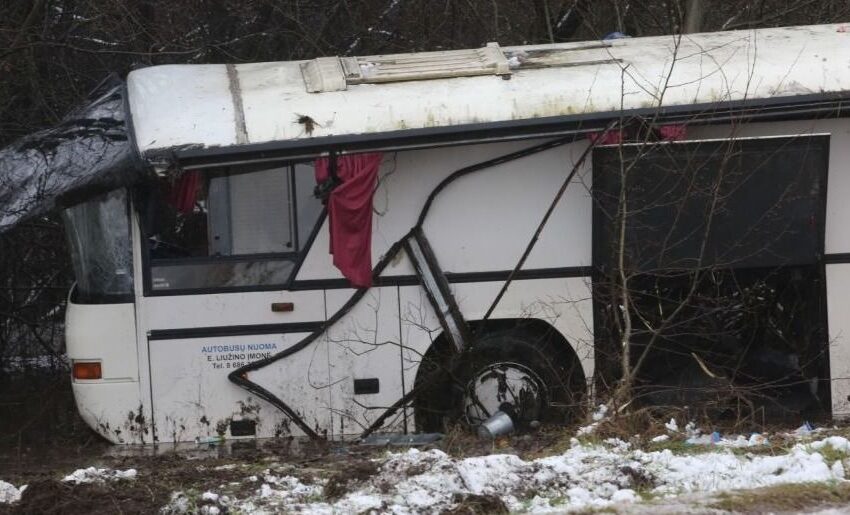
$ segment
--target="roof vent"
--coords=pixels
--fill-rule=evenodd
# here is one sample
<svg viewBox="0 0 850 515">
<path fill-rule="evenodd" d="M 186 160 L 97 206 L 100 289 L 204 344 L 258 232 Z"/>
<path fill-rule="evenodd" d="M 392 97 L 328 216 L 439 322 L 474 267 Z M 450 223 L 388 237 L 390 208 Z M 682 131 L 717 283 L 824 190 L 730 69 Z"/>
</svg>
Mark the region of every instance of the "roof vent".
<svg viewBox="0 0 850 515">
<path fill-rule="evenodd" d="M 324 57 L 311 60 L 301 65 L 302 72 L 308 92 L 324 92 L 345 90 L 349 84 L 381 83 L 485 75 L 498 75 L 509 76 L 511 72 L 507 59 L 497 43 L 488 43 L 485 48 L 460 50 L 383 55 L 364 57 Z"/>
</svg>

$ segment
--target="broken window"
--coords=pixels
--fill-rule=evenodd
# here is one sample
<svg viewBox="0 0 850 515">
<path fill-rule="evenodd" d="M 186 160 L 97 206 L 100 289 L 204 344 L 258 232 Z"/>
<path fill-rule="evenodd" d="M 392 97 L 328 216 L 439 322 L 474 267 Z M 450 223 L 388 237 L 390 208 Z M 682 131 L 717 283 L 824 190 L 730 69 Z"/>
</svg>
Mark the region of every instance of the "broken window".
<svg viewBox="0 0 850 515">
<path fill-rule="evenodd" d="M 233 288 L 253 286 L 282 286 L 287 283 L 308 242 L 322 211 L 321 203 L 313 197 L 314 175 L 313 165 L 296 164 L 272 168 L 265 166 L 238 167 L 199 172 L 186 172 L 175 180 L 162 178 L 156 188 L 143 193 L 144 201 L 143 218 L 150 261 L 149 290 L 166 291 Z"/>
<path fill-rule="evenodd" d="M 766 417 L 816 412 L 828 404 L 823 264 L 824 197 L 829 144 L 828 136 L 813 136 L 613 146 L 595 149 L 593 187 L 595 204 L 593 229 L 595 319 L 597 363 L 609 385 L 620 372 L 620 342 L 629 340 L 632 372 L 637 366 L 637 397 L 655 404 L 711 405 L 729 415 L 733 404 Z M 627 297 L 631 326 L 626 330 L 625 299 Z"/>
<path fill-rule="evenodd" d="M 133 287 L 131 233 L 126 189 L 119 189 L 64 210 L 63 214 L 76 280 L 75 301 L 83 303 L 122 302 L 132 301 Z"/>
</svg>

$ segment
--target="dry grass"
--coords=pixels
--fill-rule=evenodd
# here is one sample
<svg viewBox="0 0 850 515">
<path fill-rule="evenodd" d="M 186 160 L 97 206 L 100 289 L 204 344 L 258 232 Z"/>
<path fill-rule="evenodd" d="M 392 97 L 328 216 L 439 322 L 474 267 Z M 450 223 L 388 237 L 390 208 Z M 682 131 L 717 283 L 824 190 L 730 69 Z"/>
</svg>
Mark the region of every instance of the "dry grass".
<svg viewBox="0 0 850 515">
<path fill-rule="evenodd" d="M 509 511 L 503 501 L 498 497 L 490 495 L 462 494 L 455 494 L 452 502 L 457 503 L 451 508 L 443 511 L 440 515 L 507 515 Z"/>
<path fill-rule="evenodd" d="M 719 494 L 717 501 L 707 507 L 728 511 L 748 513 L 783 512 L 796 512 L 816 508 L 825 508 L 830 506 L 845 505 L 850 503 L 850 483 L 829 482 L 827 483 L 807 483 L 779 485 L 746 491 Z"/>
</svg>

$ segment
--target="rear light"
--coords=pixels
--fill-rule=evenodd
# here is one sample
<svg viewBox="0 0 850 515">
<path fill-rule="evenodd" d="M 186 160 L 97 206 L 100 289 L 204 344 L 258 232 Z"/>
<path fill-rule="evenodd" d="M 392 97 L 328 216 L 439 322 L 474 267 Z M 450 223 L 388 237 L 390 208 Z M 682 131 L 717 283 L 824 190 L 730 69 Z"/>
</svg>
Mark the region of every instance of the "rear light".
<svg viewBox="0 0 850 515">
<path fill-rule="evenodd" d="M 102 377 L 101 362 L 74 362 L 73 364 L 73 369 L 72 374 L 74 379 L 83 380 L 92 380 L 101 379 Z"/>
</svg>

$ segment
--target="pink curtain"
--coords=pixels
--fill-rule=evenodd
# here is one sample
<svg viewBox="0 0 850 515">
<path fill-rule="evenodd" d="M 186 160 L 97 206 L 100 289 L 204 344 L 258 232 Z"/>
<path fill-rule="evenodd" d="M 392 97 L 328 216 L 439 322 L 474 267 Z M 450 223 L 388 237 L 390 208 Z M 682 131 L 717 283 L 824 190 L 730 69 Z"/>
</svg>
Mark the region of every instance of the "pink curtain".
<svg viewBox="0 0 850 515">
<path fill-rule="evenodd" d="M 354 287 L 370 287 L 372 282 L 371 243 L 373 198 L 378 172 L 382 158 L 382 153 L 369 153 L 337 157 L 337 173 L 340 183 L 330 194 L 327 202 L 330 230 L 330 252 L 333 256 L 333 263 L 351 283 Z M 329 162 L 327 158 L 320 158 L 315 161 L 315 173 L 317 182 L 321 183 L 329 178 Z"/>
</svg>

